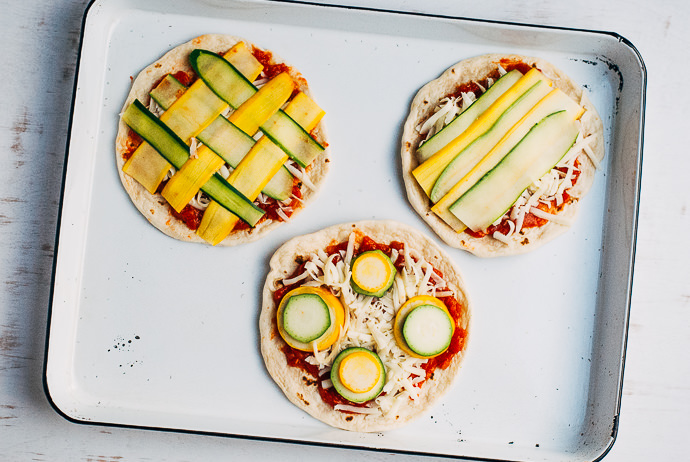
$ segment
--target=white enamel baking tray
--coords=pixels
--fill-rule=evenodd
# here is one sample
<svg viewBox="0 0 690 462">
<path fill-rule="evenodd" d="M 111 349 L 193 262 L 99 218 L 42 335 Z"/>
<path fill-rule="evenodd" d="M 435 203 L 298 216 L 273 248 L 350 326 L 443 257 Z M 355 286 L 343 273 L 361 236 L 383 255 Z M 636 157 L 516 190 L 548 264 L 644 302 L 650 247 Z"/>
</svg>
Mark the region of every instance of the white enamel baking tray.
<svg viewBox="0 0 690 462">
<path fill-rule="evenodd" d="M 644 114 L 645 69 L 633 46 L 617 34 L 508 24 L 367 9 L 257 1 L 113 0 L 93 2 L 86 11 L 74 99 L 57 241 L 45 371 L 45 389 L 56 410 L 71 421 L 184 431 L 410 453 L 497 460 L 581 461 L 601 458 L 613 443 L 617 429 L 632 277 Z M 408 204 L 400 175 L 399 140 L 411 100 L 420 87 L 460 59 L 489 52 L 506 52 L 540 56 L 555 63 L 587 88 L 604 121 L 607 155 L 575 226 L 566 234 L 528 255 L 496 259 L 480 259 L 441 244 L 463 270 L 474 303 L 473 328 L 467 359 L 451 391 L 430 411 L 405 428 L 378 434 L 351 433 L 327 427 L 290 404 L 267 374 L 260 356 L 257 331 L 260 294 L 270 256 L 286 239 L 344 221 L 367 219 L 396 219 L 437 238 Z M 317 200 L 288 224 L 255 243 L 229 249 L 177 242 L 150 226 L 131 203 L 118 178 L 113 151 L 118 115 L 129 89 L 130 77 L 175 45 L 207 32 L 240 35 L 283 56 L 306 76 L 319 104 L 325 109 L 333 162 L 330 176 Z"/>
</svg>

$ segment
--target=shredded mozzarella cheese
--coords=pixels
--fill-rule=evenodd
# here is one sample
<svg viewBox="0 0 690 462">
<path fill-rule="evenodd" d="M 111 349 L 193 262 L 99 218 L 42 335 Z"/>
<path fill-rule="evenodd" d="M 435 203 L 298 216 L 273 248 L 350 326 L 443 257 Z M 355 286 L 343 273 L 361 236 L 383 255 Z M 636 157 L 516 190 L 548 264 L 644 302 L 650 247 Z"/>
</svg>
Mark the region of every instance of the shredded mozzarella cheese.
<svg viewBox="0 0 690 462">
<path fill-rule="evenodd" d="M 572 220 L 568 218 L 565 218 L 561 216 L 548 213 L 542 210 L 532 206 L 530 212 L 536 216 L 553 222 L 559 224 L 569 226 L 572 224 Z"/>
<path fill-rule="evenodd" d="M 374 415 L 382 413 L 379 409 L 366 407 L 360 407 L 348 405 L 341 404 L 337 404 L 334 406 L 335 410 L 350 412 L 354 413 L 363 414 Z"/>
<path fill-rule="evenodd" d="M 305 186 L 313 191 L 316 191 L 316 186 L 311 182 L 306 173 L 301 167 L 292 161 L 288 161 L 283 165 L 289 170 L 292 175 L 300 180 Z"/>
<path fill-rule="evenodd" d="M 149 111 L 155 115 L 156 117 L 160 117 L 163 114 L 164 110 L 153 98 L 150 98 L 149 106 L 148 107 Z"/>
<path fill-rule="evenodd" d="M 189 148 L 190 158 L 194 159 L 198 158 L 197 150 L 199 146 L 199 144 L 196 138 L 192 137 L 190 140 L 190 144 Z"/>
</svg>

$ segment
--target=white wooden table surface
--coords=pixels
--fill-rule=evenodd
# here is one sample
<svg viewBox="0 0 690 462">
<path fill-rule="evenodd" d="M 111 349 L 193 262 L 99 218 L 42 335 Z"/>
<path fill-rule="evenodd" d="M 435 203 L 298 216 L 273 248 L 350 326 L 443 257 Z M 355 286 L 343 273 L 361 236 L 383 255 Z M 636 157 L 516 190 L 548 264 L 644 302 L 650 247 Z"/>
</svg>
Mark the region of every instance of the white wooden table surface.
<svg viewBox="0 0 690 462">
<path fill-rule="evenodd" d="M 65 420 L 50 407 L 43 390 L 42 379 L 53 248 L 69 114 L 82 17 L 88 0 L 0 0 L 0 35 L 5 99 L 0 109 L 0 461 L 46 460 L 51 461 L 190 460 L 279 460 L 294 461 L 305 459 L 405 461 L 423 458 L 218 437 L 74 424 Z M 486 19 L 613 31 L 632 41 L 646 62 L 648 79 L 642 193 L 629 341 L 618 438 L 605 461 L 690 461 L 686 449 L 690 420 L 690 283 L 690 246 L 687 239 L 690 222 L 690 193 L 686 176 L 690 169 L 690 151 L 686 137 L 690 131 L 688 77 L 690 73 L 690 1 L 674 0 L 651 2 L 647 0 L 574 0 L 562 3 L 543 0 L 486 0 L 469 2 L 406 0 L 378 1 L 380 7 Z M 374 4 L 373 0 L 349 0 L 350 5 Z"/>
</svg>

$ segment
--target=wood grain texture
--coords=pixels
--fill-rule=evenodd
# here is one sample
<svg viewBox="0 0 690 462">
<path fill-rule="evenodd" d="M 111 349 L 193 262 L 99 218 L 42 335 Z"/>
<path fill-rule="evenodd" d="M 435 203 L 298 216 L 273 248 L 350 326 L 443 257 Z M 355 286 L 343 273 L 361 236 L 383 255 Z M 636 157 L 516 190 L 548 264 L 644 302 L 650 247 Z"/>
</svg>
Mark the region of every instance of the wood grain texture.
<svg viewBox="0 0 690 462">
<path fill-rule="evenodd" d="M 237 439 L 72 424 L 58 415 L 49 404 L 41 387 L 54 241 L 68 121 L 82 18 L 86 0 L 26 1 L 0 0 L 0 36 L 6 95 L 0 116 L 0 460 L 94 461 L 159 460 L 302 460 L 307 450 L 310 457 L 336 461 L 355 460 L 410 461 L 422 458 L 337 449 L 313 448 Z M 685 356 L 690 347 L 690 248 L 685 237 L 690 224 L 690 193 L 682 174 L 690 169 L 690 158 L 684 138 L 690 128 L 684 109 L 690 106 L 690 96 L 683 85 L 690 68 L 686 47 L 690 42 L 690 2 L 679 0 L 662 2 L 579 0 L 565 3 L 537 0 L 462 2 L 447 0 L 431 4 L 421 0 L 388 0 L 375 3 L 379 7 L 497 20 L 615 31 L 630 40 L 641 52 L 648 70 L 648 85 L 642 194 L 630 332 L 618 439 L 605 461 L 686 460 L 685 437 L 690 424 L 690 363 Z M 372 0 L 352 1 L 343 3 L 358 5 L 374 4 Z"/>
</svg>

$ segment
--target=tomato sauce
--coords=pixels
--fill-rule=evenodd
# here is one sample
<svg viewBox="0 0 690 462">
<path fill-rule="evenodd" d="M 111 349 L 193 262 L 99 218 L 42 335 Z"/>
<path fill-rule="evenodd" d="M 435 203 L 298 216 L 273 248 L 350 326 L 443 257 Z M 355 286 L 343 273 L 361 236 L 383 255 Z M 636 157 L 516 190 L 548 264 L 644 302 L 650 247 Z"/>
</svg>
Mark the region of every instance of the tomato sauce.
<svg viewBox="0 0 690 462">
<path fill-rule="evenodd" d="M 283 63 L 273 63 L 273 54 L 269 51 L 262 50 L 252 46 L 252 54 L 264 67 L 263 72 L 266 77 L 270 79 L 281 73 L 285 72 L 290 73 L 291 69 L 289 66 Z M 290 99 L 300 92 L 300 86 L 306 86 L 306 80 L 300 76 L 295 77 L 292 73 L 291 75 L 296 84 L 292 94 L 291 94 Z"/>
<path fill-rule="evenodd" d="M 185 86 L 189 87 L 197 78 L 196 74 L 192 73 L 188 73 L 183 71 L 179 71 L 173 74 L 172 75 L 172 76 Z"/>
<path fill-rule="evenodd" d="M 506 58 L 502 58 L 499 62 L 502 68 L 508 72 L 516 69 L 524 75 L 534 67 L 537 66 L 532 66 L 519 60 L 512 59 Z"/>
<path fill-rule="evenodd" d="M 129 159 L 143 141 L 143 140 L 137 133 L 130 129 L 127 138 L 125 142 L 125 147 L 122 154 L 122 158 L 126 161 Z"/>
<path fill-rule="evenodd" d="M 440 297 L 455 320 L 456 326 L 449 348 L 439 356 L 429 359 L 422 367 L 426 372 L 425 380 L 432 379 L 435 371 L 449 367 L 455 356 L 463 350 L 467 336 L 467 331 L 460 326 L 466 313 L 464 307 L 455 297 Z M 286 344 L 281 347 L 289 366 L 299 368 L 314 377 L 321 397 L 324 402 L 332 407 L 338 404 L 344 404 L 352 406 L 366 406 L 370 402 L 360 403 L 354 403 L 347 400 L 338 394 L 333 387 L 324 388 L 318 374 L 318 367 L 305 361 L 312 353 L 298 350 Z M 397 250 L 399 256 L 394 263 L 399 272 L 404 266 L 404 243 L 397 241 L 393 241 L 388 244 L 382 244 L 364 235 L 355 254 L 378 249 L 390 257 L 393 249 Z M 279 288 L 273 294 L 274 301 L 277 307 L 287 293 L 297 287 L 301 286 L 304 281 L 299 281 L 293 284 Z M 332 243 L 325 248 L 326 255 L 330 255 L 347 250 L 348 240 L 337 243 Z M 306 261 L 300 261 L 296 270 L 284 279 L 291 279 L 302 274 L 305 268 Z M 444 273 L 434 267 L 434 272 L 442 278 Z M 274 329 L 277 329 L 277 322 L 274 318 Z M 415 384 L 420 388 L 424 381 Z M 442 291 L 448 291 L 447 287 Z"/>
<path fill-rule="evenodd" d="M 172 215 L 176 218 L 183 221 L 191 231 L 196 231 L 200 225 L 203 213 L 202 211 L 188 204 L 178 214 L 174 209 L 170 208 Z"/>
</svg>

